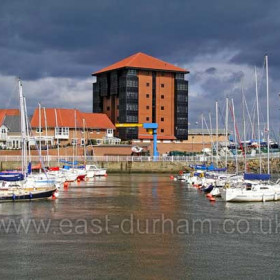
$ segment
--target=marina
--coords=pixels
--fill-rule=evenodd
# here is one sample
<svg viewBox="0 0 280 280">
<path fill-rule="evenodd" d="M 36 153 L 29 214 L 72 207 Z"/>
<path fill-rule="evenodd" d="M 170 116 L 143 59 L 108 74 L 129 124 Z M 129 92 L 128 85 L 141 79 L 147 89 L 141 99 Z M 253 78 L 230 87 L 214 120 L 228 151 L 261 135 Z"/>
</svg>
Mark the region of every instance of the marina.
<svg viewBox="0 0 280 280">
<path fill-rule="evenodd" d="M 17 203 L 1 203 L 1 233 L 1 276 L 5 279 L 38 279 L 45 279 L 206 279 L 211 273 L 211 279 L 277 279 L 279 274 L 279 228 L 280 218 L 277 214 L 280 209 L 280 202 L 234 204 L 217 201 L 213 204 L 196 188 L 190 187 L 183 182 L 173 182 L 167 175 L 145 174 L 126 175 L 117 174 L 99 178 L 91 182 L 70 183 L 69 187 L 60 189 L 58 199 Z M 26 227 L 19 228 L 20 223 Z M 29 221 L 30 228 L 26 229 Z"/>
<path fill-rule="evenodd" d="M 280 40 L 278 33 L 280 1 L 178 1 L 155 0 L 145 1 L 65 1 L 2 0 L 0 12 L 0 218 L 0 280 L 49 280 L 90 279 L 105 280 L 183 280 L 280 279 L 279 267 L 280 257 L 280 66 L 278 57 Z"/>
</svg>

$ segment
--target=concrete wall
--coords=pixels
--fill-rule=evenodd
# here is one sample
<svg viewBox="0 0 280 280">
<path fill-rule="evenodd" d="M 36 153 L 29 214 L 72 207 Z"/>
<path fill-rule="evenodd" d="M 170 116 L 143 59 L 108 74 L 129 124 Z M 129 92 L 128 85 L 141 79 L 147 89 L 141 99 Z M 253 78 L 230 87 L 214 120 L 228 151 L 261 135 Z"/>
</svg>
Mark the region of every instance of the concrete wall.
<svg viewBox="0 0 280 280">
<path fill-rule="evenodd" d="M 188 162 L 139 162 L 136 161 L 132 162 L 100 162 L 99 165 L 101 167 L 107 168 L 108 173 L 160 173 L 175 174 L 182 170 L 190 170 Z M 22 167 L 20 162 L 0 162 L 0 170 L 6 170 L 13 169 Z M 252 173 L 258 173 L 259 169 L 259 160 L 251 160 L 247 162 L 247 172 Z M 271 174 L 279 173 L 280 158 L 272 158 L 271 161 Z M 236 168 L 234 161 L 228 161 L 228 172 L 235 172 Z M 244 163 L 239 161 L 239 171 L 244 171 Z M 263 161 L 263 173 L 267 172 L 266 162 Z M 50 162 L 50 166 L 57 166 L 57 162 Z M 219 167 L 224 167 L 222 162 Z M 33 162 L 34 165 L 38 164 L 38 162 Z M 198 164 L 202 164 L 199 161 Z M 87 163 L 90 164 L 90 162 Z"/>
</svg>

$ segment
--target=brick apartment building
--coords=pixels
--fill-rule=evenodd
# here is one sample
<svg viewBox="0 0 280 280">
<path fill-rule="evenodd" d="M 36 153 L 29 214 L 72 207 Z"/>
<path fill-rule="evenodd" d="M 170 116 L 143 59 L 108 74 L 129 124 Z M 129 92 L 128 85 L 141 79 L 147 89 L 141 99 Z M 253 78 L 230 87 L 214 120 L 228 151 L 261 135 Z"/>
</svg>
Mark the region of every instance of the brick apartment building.
<svg viewBox="0 0 280 280">
<path fill-rule="evenodd" d="M 106 113 L 113 123 L 158 123 L 158 140 L 184 140 L 188 139 L 188 82 L 183 78 L 189 71 L 142 53 L 137 53 L 94 73 L 91 75 L 96 76 L 96 81 L 93 85 L 93 112 L 98 113 Z M 124 140 L 135 139 L 152 139 L 151 135 L 147 134 L 146 130 L 142 128 L 119 128 L 118 133 L 119 137 Z"/>
</svg>

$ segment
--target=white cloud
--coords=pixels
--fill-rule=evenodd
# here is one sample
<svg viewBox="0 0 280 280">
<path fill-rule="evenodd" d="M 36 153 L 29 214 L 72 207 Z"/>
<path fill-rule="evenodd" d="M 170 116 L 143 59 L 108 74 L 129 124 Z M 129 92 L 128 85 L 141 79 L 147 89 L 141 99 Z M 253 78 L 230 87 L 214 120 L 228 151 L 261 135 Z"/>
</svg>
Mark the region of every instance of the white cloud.
<svg viewBox="0 0 280 280">
<path fill-rule="evenodd" d="M 92 111 L 92 85 L 94 78 L 81 79 L 73 78 L 59 78 L 47 77 L 32 81 L 23 81 L 23 92 L 26 98 L 27 105 L 29 114 L 32 114 L 34 109 L 38 104 L 39 101 L 43 107 L 77 108 L 83 111 L 90 112 Z M 0 76 L 0 86 L 1 90 L 0 95 L 1 101 L 1 108 L 18 108 L 17 81 L 16 77 L 8 76 Z"/>
</svg>

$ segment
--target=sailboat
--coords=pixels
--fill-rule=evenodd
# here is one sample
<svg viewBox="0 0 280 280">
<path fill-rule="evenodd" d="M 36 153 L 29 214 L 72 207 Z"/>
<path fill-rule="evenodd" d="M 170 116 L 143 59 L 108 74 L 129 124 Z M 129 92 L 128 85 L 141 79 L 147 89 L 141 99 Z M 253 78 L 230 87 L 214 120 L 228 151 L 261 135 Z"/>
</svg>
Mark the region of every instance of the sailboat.
<svg viewBox="0 0 280 280">
<path fill-rule="evenodd" d="M 30 200 L 37 199 L 48 198 L 56 194 L 57 189 L 55 185 L 52 181 L 41 181 L 38 186 L 33 177 L 27 177 L 30 172 L 31 168 L 31 164 L 27 164 L 27 133 L 26 114 L 24 97 L 22 91 L 22 84 L 20 80 L 18 81 L 19 89 L 20 110 L 21 118 L 21 128 L 22 148 L 22 152 L 21 173 L 4 173 L 0 178 L 0 201 L 7 201 Z M 18 180 L 15 179 L 18 178 Z"/>
<path fill-rule="evenodd" d="M 221 196 L 224 201 L 233 202 L 255 202 L 279 200 L 280 198 L 280 179 L 275 183 L 268 181 L 266 182 L 261 180 L 270 179 L 270 172 L 269 145 L 270 141 L 269 136 L 269 97 L 268 74 L 268 58 L 269 57 L 265 56 L 266 72 L 266 81 L 267 103 L 267 133 L 268 131 L 267 139 L 268 151 L 267 155 L 268 157 L 267 161 L 268 169 L 268 174 L 245 174 L 244 180 L 242 183 L 230 184 L 226 185 L 224 189 L 221 190 Z M 258 181 L 250 180 L 245 179 L 258 179 Z"/>
</svg>

